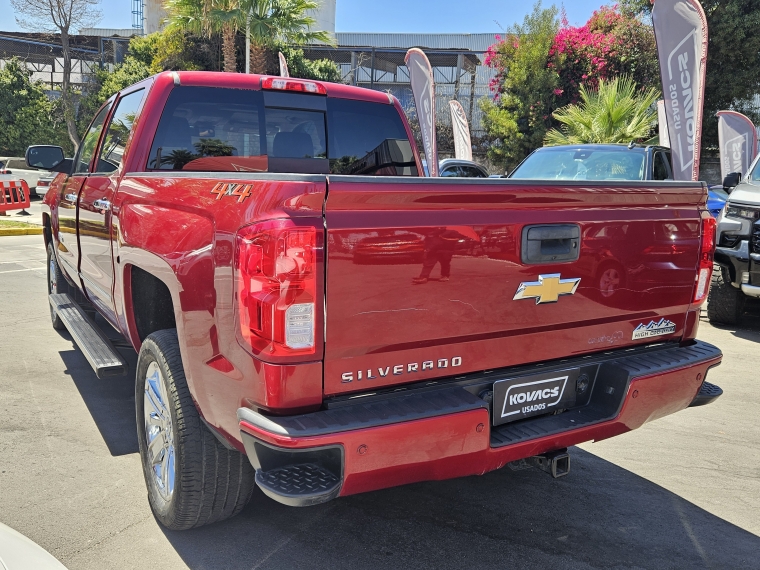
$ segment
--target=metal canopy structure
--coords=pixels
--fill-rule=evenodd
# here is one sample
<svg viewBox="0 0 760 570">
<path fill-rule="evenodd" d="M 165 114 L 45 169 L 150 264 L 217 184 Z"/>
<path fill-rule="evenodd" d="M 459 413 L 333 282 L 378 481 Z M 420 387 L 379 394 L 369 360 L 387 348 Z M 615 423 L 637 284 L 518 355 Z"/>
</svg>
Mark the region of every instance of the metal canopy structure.
<svg viewBox="0 0 760 570">
<path fill-rule="evenodd" d="M 404 61 L 408 48 L 402 47 L 395 48 L 346 45 L 335 47 L 320 45 L 311 45 L 303 48 L 305 57 L 309 59 L 328 59 L 337 64 L 341 72 L 341 80 L 350 84 L 388 92 L 396 96 L 407 111 L 414 115 L 414 104 L 410 86 L 409 73 Z M 437 122 L 450 125 L 450 116 L 447 101 L 451 99 L 459 100 L 466 112 L 474 134 L 482 133 L 480 108 L 476 103 L 479 98 L 490 95 L 489 84 L 494 72 L 483 65 L 484 52 L 462 49 L 422 48 L 432 65 L 436 89 Z M 355 39 L 356 34 L 338 34 L 339 42 L 342 36 L 348 35 Z M 411 39 L 427 39 L 415 37 Z M 368 37 L 373 40 L 378 38 Z"/>
</svg>

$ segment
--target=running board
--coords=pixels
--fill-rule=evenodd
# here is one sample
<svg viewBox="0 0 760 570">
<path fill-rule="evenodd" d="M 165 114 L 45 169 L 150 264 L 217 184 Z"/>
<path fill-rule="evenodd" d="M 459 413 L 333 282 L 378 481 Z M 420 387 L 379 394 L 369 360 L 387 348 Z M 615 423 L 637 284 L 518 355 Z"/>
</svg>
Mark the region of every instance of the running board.
<svg viewBox="0 0 760 570">
<path fill-rule="evenodd" d="M 99 379 L 115 376 L 126 376 L 129 366 L 95 323 L 73 299 L 67 294 L 49 294 L 49 301 L 52 308 L 68 330 L 77 346 L 82 352 Z"/>
</svg>

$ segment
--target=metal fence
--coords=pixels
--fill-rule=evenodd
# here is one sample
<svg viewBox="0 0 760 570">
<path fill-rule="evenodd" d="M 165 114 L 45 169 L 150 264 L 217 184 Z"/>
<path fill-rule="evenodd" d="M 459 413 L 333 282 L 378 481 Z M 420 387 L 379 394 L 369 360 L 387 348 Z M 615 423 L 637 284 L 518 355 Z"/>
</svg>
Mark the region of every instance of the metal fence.
<svg viewBox="0 0 760 570">
<path fill-rule="evenodd" d="M 63 78 L 63 51 L 61 45 L 55 41 L 44 41 L 0 35 L 0 68 L 4 67 L 11 58 L 18 58 L 32 74 L 32 79 L 43 83 L 54 94 L 59 91 Z M 122 62 L 128 48 L 129 38 L 97 38 L 97 49 L 78 47 L 71 47 L 72 61 L 71 83 L 75 89 L 83 87 L 90 79 L 95 69 L 105 66 L 109 67 Z"/>
</svg>

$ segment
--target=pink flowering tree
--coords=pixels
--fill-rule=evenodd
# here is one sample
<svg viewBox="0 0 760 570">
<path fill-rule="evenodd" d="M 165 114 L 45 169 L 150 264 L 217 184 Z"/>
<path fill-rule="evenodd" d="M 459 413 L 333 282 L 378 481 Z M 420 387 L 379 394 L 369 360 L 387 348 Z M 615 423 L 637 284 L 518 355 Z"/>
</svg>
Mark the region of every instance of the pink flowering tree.
<svg viewBox="0 0 760 570">
<path fill-rule="evenodd" d="M 560 86 L 557 93 L 559 106 L 578 102 L 580 86 L 584 85 L 588 89 L 597 89 L 600 80 L 608 80 L 623 74 L 627 75 L 642 89 L 659 88 L 660 84 L 655 42 L 652 28 L 640 19 L 630 15 L 623 15 L 617 5 L 602 7 L 594 13 L 587 23 L 578 27 L 570 26 L 564 13 L 561 19 L 561 24 L 550 52 L 552 59 L 548 65 L 556 70 L 559 76 Z"/>
<path fill-rule="evenodd" d="M 492 84 L 493 100 L 483 103 L 486 130 L 496 139 L 490 158 L 508 169 L 515 166 L 534 149 L 540 147 L 547 130 L 559 126 L 552 115 L 557 109 L 579 101 L 581 86 L 594 91 L 602 80 L 610 80 L 623 74 L 631 78 L 641 91 L 660 88 L 659 71 L 652 27 L 629 12 L 623 14 L 617 6 L 602 6 L 583 26 L 571 26 L 563 12 L 560 16 L 554 8 L 542 9 L 540 0 L 522 26 L 514 26 L 488 50 L 484 63 L 496 71 Z"/>
</svg>

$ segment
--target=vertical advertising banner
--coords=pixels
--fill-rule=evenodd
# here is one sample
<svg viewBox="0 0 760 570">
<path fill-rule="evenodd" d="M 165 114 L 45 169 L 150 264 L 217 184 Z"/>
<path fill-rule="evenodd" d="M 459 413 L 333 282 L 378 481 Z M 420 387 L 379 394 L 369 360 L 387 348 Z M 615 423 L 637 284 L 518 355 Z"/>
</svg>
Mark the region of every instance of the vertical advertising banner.
<svg viewBox="0 0 760 570">
<path fill-rule="evenodd" d="M 670 143 L 667 123 L 667 119 L 665 105 L 665 101 L 660 99 L 657 103 L 658 118 L 659 138 L 659 144 L 664 147 L 670 147 Z"/>
<path fill-rule="evenodd" d="M 718 128 L 721 168 L 722 179 L 732 172 L 738 172 L 745 176 L 757 150 L 757 132 L 754 125 L 750 119 L 744 115 L 733 111 L 719 111 L 717 115 L 719 119 Z"/>
<path fill-rule="evenodd" d="M 708 37 L 706 17 L 698 0 L 655 0 L 652 14 L 664 95 L 666 116 L 672 156 L 674 176 L 676 180 L 698 180 Z"/>
<path fill-rule="evenodd" d="M 418 118 L 425 155 L 430 177 L 438 177 L 438 158 L 435 127 L 435 89 L 432 68 L 428 59 L 422 50 L 416 48 L 408 49 L 405 60 L 408 70 Z"/>
<path fill-rule="evenodd" d="M 279 59 L 280 73 L 280 77 L 290 77 L 286 59 L 284 55 L 280 52 L 278 52 Z"/>
<path fill-rule="evenodd" d="M 450 100 L 449 103 L 451 113 L 453 137 L 454 141 L 455 155 L 457 159 L 472 161 L 472 149 L 471 138 L 467 118 L 464 110 L 461 104 L 455 100 Z"/>
</svg>

